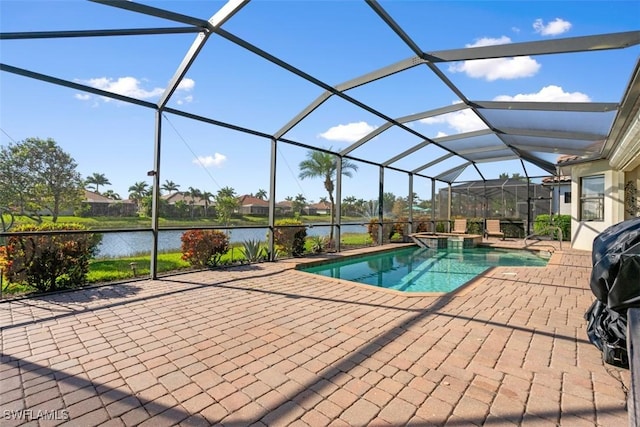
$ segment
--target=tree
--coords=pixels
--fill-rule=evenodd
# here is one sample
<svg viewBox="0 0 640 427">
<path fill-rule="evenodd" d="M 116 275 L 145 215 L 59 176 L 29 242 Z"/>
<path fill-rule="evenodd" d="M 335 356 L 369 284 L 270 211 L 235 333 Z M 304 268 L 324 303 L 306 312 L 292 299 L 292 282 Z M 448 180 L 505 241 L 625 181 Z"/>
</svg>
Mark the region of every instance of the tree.
<svg viewBox="0 0 640 427">
<path fill-rule="evenodd" d="M 56 222 L 60 213 L 63 209 L 79 207 L 83 199 L 83 182 L 80 175 L 76 170 L 77 164 L 72 157 L 61 149 L 53 139 L 29 138 L 15 144 L 11 144 L 0 150 L 0 205 L 4 205 L 15 209 L 21 214 L 33 215 L 42 210 L 48 210 L 52 216 L 52 222 Z"/>
<path fill-rule="evenodd" d="M 161 189 L 169 193 L 176 192 L 179 190 L 180 185 L 179 185 L 172 181 L 168 180 L 167 179 L 163 185 L 162 183 Z"/>
<path fill-rule="evenodd" d="M 354 216 L 356 213 L 356 206 L 357 200 L 355 196 L 348 196 L 350 197 L 345 197 L 342 202 L 342 211 L 345 216 Z M 320 200 L 322 201 L 322 197 Z"/>
<path fill-rule="evenodd" d="M 194 207 L 196 199 L 201 199 L 202 193 L 200 190 L 192 187 L 189 187 L 187 192 L 185 192 L 185 196 L 189 195 L 190 199 L 189 203 L 191 207 L 191 216 L 193 219 L 194 215 Z"/>
<path fill-rule="evenodd" d="M 407 214 L 408 208 L 408 204 L 406 198 L 398 197 L 397 197 L 393 204 L 393 205 L 391 210 L 393 215 L 397 218 L 399 218 Z"/>
<path fill-rule="evenodd" d="M 304 195 L 299 193 L 292 202 L 292 209 L 294 213 L 294 214 L 301 215 L 307 203 L 306 199 Z"/>
<path fill-rule="evenodd" d="M 129 199 L 134 200 L 140 213 L 142 199 L 150 193 L 149 188 L 149 184 L 143 181 L 136 182 L 136 183 L 128 188 L 129 193 Z"/>
<path fill-rule="evenodd" d="M 300 171 L 299 178 L 303 180 L 307 178 L 322 178 L 324 181 L 324 187 L 328 194 L 331 207 L 331 222 L 334 223 L 334 207 L 335 203 L 334 198 L 334 181 L 337 169 L 337 157 L 331 153 L 313 150 L 307 151 L 307 158 L 299 164 Z M 355 173 L 358 169 L 357 165 L 344 158 L 342 161 L 342 175 L 352 177 L 352 171 Z M 330 240 L 333 240 L 333 227 L 331 227 L 330 236 Z"/>
<path fill-rule="evenodd" d="M 121 200 L 121 196 L 117 193 L 116 193 L 112 190 L 106 190 L 102 195 L 107 198 L 114 200 Z"/>
<path fill-rule="evenodd" d="M 214 198 L 215 197 L 213 193 L 207 191 L 203 191 L 201 194 L 201 199 L 203 200 L 204 204 L 204 214 L 206 217 L 208 213 L 208 209 L 210 205 L 210 204 Z"/>
<path fill-rule="evenodd" d="M 392 211 L 396 198 L 395 194 L 391 192 L 384 192 L 383 195 L 382 199 L 383 205 L 383 210 L 385 214 L 389 213 Z"/>
<path fill-rule="evenodd" d="M 267 191 L 263 189 L 260 189 L 256 192 L 255 197 L 262 200 L 265 200 L 267 196 Z"/>
<path fill-rule="evenodd" d="M 98 173 L 94 173 L 85 179 L 85 185 L 90 189 L 94 190 L 98 194 L 100 194 L 99 190 L 99 186 L 111 185 L 110 181 L 106 178 L 105 174 Z"/>
<path fill-rule="evenodd" d="M 239 206 L 239 202 L 236 197 L 235 190 L 230 187 L 224 187 L 218 191 L 215 197 L 216 210 L 219 221 L 226 226 L 229 225 L 232 215 Z"/>
<path fill-rule="evenodd" d="M 505 172 L 501 173 L 500 174 L 498 179 L 504 180 L 509 179 L 509 173 L 503 173 Z"/>
</svg>

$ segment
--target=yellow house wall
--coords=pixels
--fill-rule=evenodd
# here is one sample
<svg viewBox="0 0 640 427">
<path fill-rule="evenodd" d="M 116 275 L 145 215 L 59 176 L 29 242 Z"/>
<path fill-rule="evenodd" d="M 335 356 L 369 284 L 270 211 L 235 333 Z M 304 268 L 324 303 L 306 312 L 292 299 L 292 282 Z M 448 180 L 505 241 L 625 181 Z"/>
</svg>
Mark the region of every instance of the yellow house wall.
<svg viewBox="0 0 640 427">
<path fill-rule="evenodd" d="M 571 216 L 571 237 L 572 247 L 576 249 L 591 250 L 594 238 L 608 227 L 625 220 L 624 197 L 625 173 L 620 171 L 614 171 L 606 160 L 594 162 L 576 165 L 572 169 L 571 174 L 572 178 L 571 189 L 572 193 L 576 197 L 572 197 Z M 605 191 L 604 200 L 604 221 L 580 221 L 580 183 L 581 177 L 604 174 Z"/>
</svg>

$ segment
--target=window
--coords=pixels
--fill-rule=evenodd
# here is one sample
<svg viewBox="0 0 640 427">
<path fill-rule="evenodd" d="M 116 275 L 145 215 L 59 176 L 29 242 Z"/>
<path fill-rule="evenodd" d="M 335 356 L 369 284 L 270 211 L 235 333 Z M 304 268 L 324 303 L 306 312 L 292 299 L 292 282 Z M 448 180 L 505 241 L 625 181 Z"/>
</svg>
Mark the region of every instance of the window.
<svg viewBox="0 0 640 427">
<path fill-rule="evenodd" d="M 568 191 L 564 193 L 564 203 L 566 204 L 570 204 L 571 202 L 571 193 L 572 192 Z"/>
<path fill-rule="evenodd" d="M 604 175 L 597 175 L 581 178 L 581 190 L 580 203 L 581 207 L 580 212 L 582 221 L 604 221 Z"/>
</svg>

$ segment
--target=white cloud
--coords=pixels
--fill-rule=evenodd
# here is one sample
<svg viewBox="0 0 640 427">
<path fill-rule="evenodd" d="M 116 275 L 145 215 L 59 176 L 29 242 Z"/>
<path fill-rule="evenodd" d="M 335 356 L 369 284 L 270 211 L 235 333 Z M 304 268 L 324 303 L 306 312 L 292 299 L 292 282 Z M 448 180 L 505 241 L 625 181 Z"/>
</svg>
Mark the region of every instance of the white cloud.
<svg viewBox="0 0 640 427">
<path fill-rule="evenodd" d="M 456 131 L 456 133 L 460 133 L 469 132 L 482 129 L 486 129 L 487 127 L 484 122 L 469 108 L 442 115 L 419 120 L 419 122 L 427 125 L 438 124 L 445 124 Z M 438 131 L 436 138 L 448 135 L 442 131 Z"/>
<path fill-rule="evenodd" d="M 483 59 L 477 60 L 465 61 L 452 64 L 449 68 L 449 72 L 463 72 L 472 78 L 483 78 L 488 81 L 494 81 L 500 79 L 514 79 L 526 77 L 530 77 L 536 74 L 540 68 L 540 64 L 529 56 L 524 56 L 520 57 Z M 466 45 L 468 47 L 474 47 L 498 45 L 511 43 L 511 38 L 504 36 L 497 38 L 482 38 L 478 40 L 473 44 Z"/>
<path fill-rule="evenodd" d="M 584 93 L 578 92 L 565 92 L 562 87 L 554 85 L 544 86 L 538 93 L 522 94 L 518 94 L 514 96 L 504 95 L 499 96 L 493 99 L 497 101 L 544 102 L 590 102 L 590 97 Z"/>
<path fill-rule="evenodd" d="M 192 79 L 188 78 L 183 78 L 179 84 L 177 88 L 179 90 L 191 91 L 194 87 L 196 82 Z"/>
<path fill-rule="evenodd" d="M 569 31 L 573 24 L 560 18 L 556 18 L 555 20 L 545 24 L 542 19 L 536 19 L 532 25 L 536 33 L 538 33 L 544 36 L 553 36 L 561 34 Z"/>
<path fill-rule="evenodd" d="M 193 159 L 192 163 L 204 167 L 221 167 L 224 162 L 226 162 L 227 158 L 225 155 L 216 152 L 213 156 L 209 155 L 210 156 L 198 156 L 197 158 Z"/>
<path fill-rule="evenodd" d="M 377 128 L 363 121 L 360 122 L 349 123 L 345 125 L 338 125 L 330 128 L 325 132 L 318 135 L 320 137 L 332 141 L 353 142 L 357 141 L 376 129 Z"/>
<path fill-rule="evenodd" d="M 147 99 L 159 96 L 164 92 L 164 88 L 154 88 L 149 90 L 145 89 L 141 86 L 141 81 L 133 77 L 121 77 L 117 79 L 103 77 L 91 79 L 85 82 L 90 86 L 103 90 L 138 99 Z"/>
<path fill-rule="evenodd" d="M 126 76 L 128 77 L 120 77 L 116 79 L 107 77 L 94 78 L 86 80 L 76 80 L 81 83 L 99 89 L 125 96 L 138 99 L 145 100 L 161 96 L 166 89 L 162 87 L 157 87 L 149 89 L 143 87 L 144 82 L 134 77 Z M 177 92 L 190 92 L 195 86 L 195 80 L 188 78 L 184 78 L 177 87 Z M 191 94 L 178 99 L 179 104 L 187 103 L 192 101 L 193 97 Z M 76 94 L 76 99 L 85 101 L 91 99 L 91 96 L 87 94 Z M 101 97 L 106 103 L 112 99 L 105 97 Z"/>
<path fill-rule="evenodd" d="M 186 96 L 177 100 L 177 104 L 180 105 L 181 105 L 192 102 L 193 100 L 193 96 L 191 95 L 187 95 L 189 96 Z"/>
</svg>

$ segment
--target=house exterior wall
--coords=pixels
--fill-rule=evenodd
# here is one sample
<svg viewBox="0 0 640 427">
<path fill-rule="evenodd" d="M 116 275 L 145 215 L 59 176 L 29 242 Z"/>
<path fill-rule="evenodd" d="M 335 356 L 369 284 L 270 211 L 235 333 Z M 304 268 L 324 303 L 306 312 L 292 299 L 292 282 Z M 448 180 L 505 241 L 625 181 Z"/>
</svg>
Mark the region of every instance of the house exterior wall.
<svg viewBox="0 0 640 427">
<path fill-rule="evenodd" d="M 571 201 L 567 203 L 565 202 L 566 198 L 566 193 L 571 193 L 571 199 L 572 201 L 574 196 L 571 192 L 571 185 L 570 181 L 565 183 L 561 183 L 553 186 L 552 197 L 552 210 L 554 214 L 565 215 L 571 215 Z"/>
<path fill-rule="evenodd" d="M 624 172 L 612 170 L 607 160 L 602 160 L 596 162 L 586 163 L 573 166 L 571 172 L 572 179 L 571 186 L 572 195 L 571 212 L 571 237 L 572 247 L 576 249 L 591 250 L 594 238 L 608 227 L 625 220 L 624 205 Z M 595 175 L 604 175 L 604 219 L 600 221 L 582 221 L 580 215 L 581 199 L 581 178 Z"/>
</svg>

